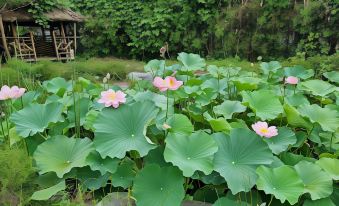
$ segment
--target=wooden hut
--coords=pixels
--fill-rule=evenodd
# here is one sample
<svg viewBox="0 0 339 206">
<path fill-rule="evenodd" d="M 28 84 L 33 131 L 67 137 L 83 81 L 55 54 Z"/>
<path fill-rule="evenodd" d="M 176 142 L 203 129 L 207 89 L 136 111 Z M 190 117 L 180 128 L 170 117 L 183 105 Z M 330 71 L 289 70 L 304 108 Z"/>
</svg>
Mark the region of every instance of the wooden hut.
<svg viewBox="0 0 339 206">
<path fill-rule="evenodd" d="M 44 14 L 48 21 L 48 25 L 44 27 L 36 23 L 36 22 L 31 13 L 28 12 L 30 5 L 11 10 L 4 10 L 0 11 L 0 25 L 1 37 L 0 50 L 7 58 L 16 57 L 23 60 L 33 62 L 31 61 L 36 61 L 40 58 L 47 58 L 51 60 L 66 61 L 74 59 L 77 48 L 77 24 L 84 21 L 84 17 L 81 15 L 69 9 L 56 9 Z"/>
</svg>

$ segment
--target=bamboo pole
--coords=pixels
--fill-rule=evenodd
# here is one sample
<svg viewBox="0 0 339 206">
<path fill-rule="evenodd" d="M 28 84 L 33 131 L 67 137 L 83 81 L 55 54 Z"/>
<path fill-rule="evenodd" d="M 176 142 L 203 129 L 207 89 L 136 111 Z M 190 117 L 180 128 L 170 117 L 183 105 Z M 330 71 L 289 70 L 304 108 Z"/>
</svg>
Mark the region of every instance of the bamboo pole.
<svg viewBox="0 0 339 206">
<path fill-rule="evenodd" d="M 0 15 L 0 29 L 1 33 L 2 41 L 5 51 L 5 53 L 8 59 L 10 59 L 11 58 L 10 53 L 8 49 L 7 44 L 5 33 L 3 22 L 2 15 Z"/>
</svg>

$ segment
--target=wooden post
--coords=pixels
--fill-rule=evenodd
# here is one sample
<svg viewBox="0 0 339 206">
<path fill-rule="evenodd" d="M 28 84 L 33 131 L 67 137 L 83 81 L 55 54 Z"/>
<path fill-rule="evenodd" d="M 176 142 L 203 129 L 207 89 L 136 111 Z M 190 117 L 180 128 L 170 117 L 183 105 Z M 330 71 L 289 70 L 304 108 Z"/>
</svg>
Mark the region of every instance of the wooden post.
<svg viewBox="0 0 339 206">
<path fill-rule="evenodd" d="M 34 55 L 34 58 L 36 62 L 37 60 L 37 56 L 36 52 L 34 39 L 33 34 L 34 33 L 30 32 L 30 38 L 32 43 L 32 47 Z"/>
<path fill-rule="evenodd" d="M 52 31 L 52 35 L 55 48 L 56 55 L 58 62 L 60 60 L 59 57 L 58 47 L 56 39 L 55 31 Z"/>
<path fill-rule="evenodd" d="M 76 24 L 75 21 L 73 25 L 75 26 L 73 26 L 74 32 L 73 30 L 74 36 L 74 55 L 76 55 L 77 45 L 77 35 L 76 28 Z"/>
<path fill-rule="evenodd" d="M 0 15 L 0 28 L 2 40 L 2 43 L 4 47 L 6 56 L 10 59 L 11 58 L 10 53 L 8 49 L 7 44 L 5 33 L 3 22 L 2 15 Z"/>
<path fill-rule="evenodd" d="M 45 41 L 46 40 L 45 29 L 42 25 L 40 28 L 41 28 L 42 36 L 43 40 Z"/>
<path fill-rule="evenodd" d="M 14 39 L 14 43 L 15 51 L 16 58 L 18 58 L 18 53 L 17 55 L 16 47 L 18 47 L 19 53 L 20 58 L 23 59 L 21 48 L 19 37 L 17 33 L 17 29 L 15 24 L 12 21 L 11 24 L 11 28 L 13 35 Z"/>
<path fill-rule="evenodd" d="M 64 26 L 63 22 L 61 22 L 61 28 L 60 26 L 61 30 L 61 35 L 63 39 L 63 42 L 66 43 L 66 38 Z"/>
</svg>

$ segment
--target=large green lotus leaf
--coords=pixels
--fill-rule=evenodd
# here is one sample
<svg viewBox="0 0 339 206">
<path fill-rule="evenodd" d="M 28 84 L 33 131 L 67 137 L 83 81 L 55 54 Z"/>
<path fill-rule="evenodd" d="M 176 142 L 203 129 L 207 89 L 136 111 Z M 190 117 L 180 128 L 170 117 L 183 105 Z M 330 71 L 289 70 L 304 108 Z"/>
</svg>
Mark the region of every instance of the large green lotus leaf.
<svg viewBox="0 0 339 206">
<path fill-rule="evenodd" d="M 322 75 L 324 76 L 330 81 L 332 82 L 339 83 L 339 72 L 337 71 L 332 71 L 330 72 L 326 72 Z"/>
<path fill-rule="evenodd" d="M 243 196 L 243 193 L 239 193 L 241 194 L 235 196 L 228 192 L 226 196 L 227 197 L 221 197 L 211 206 L 245 206 L 258 205 L 260 204 L 257 198 L 259 198 L 258 197 L 254 195 L 251 197 L 244 196 L 247 194 L 245 192 Z M 246 202 L 245 200 L 250 201 L 248 202 L 253 201 L 250 203 Z"/>
<path fill-rule="evenodd" d="M 247 92 L 243 91 L 242 94 L 243 98 L 243 102 L 249 105 L 249 106 L 256 114 L 260 119 L 264 120 L 268 120 L 277 118 L 279 114 L 283 113 L 283 108 L 280 102 L 278 97 L 271 91 L 267 90 L 258 90 L 260 91 Z"/>
<path fill-rule="evenodd" d="M 291 145 L 295 144 L 297 140 L 295 135 L 293 131 L 290 129 L 286 127 L 281 127 L 279 128 L 278 129 L 278 135 L 270 138 L 264 138 L 264 139 L 267 143 L 269 147 L 272 151 L 275 154 L 279 154 L 284 151 Z"/>
<path fill-rule="evenodd" d="M 228 83 L 227 82 L 228 80 L 224 78 L 219 80 L 215 78 L 210 78 L 206 80 L 200 86 L 202 90 L 205 90 L 210 89 L 212 91 L 217 92 L 223 94 L 225 94 L 225 91 L 224 91 L 227 87 Z"/>
<path fill-rule="evenodd" d="M 312 92 L 310 93 L 316 96 L 320 96 L 323 97 L 335 91 L 336 91 L 336 86 L 322 80 L 309 80 L 304 82 L 303 82 L 298 85 L 299 88 L 305 91 Z"/>
<path fill-rule="evenodd" d="M 224 132 L 228 133 L 231 129 L 231 125 L 226 121 L 227 120 L 223 118 L 219 118 L 217 119 L 213 119 L 209 120 L 209 122 L 213 130 L 213 131 L 218 132 Z"/>
<path fill-rule="evenodd" d="M 155 105 L 163 110 L 166 110 L 167 108 L 167 97 L 164 95 L 159 94 L 151 92 L 152 91 L 147 91 L 145 92 L 138 92 L 137 94 L 133 95 L 133 97 L 137 102 L 150 101 L 154 102 Z M 172 106 L 174 103 L 173 97 L 168 99 L 169 105 L 169 113 L 171 113 L 173 112 L 173 108 Z"/>
<path fill-rule="evenodd" d="M 183 64 L 186 71 L 204 70 L 206 65 L 205 60 L 202 58 L 197 54 L 196 54 L 181 52 L 180 54 L 179 52 L 177 59 Z"/>
<path fill-rule="evenodd" d="M 221 117 L 216 119 L 212 118 L 210 114 L 207 112 L 206 111 L 203 115 L 205 119 L 209 122 L 213 130 L 213 131 L 218 132 L 224 132 L 229 133 L 232 127 L 231 126 L 226 120 L 225 118 L 221 118 Z"/>
<path fill-rule="evenodd" d="M 246 109 L 247 108 L 240 103 L 242 102 L 236 101 L 225 100 L 222 104 L 214 107 L 213 110 L 215 114 L 222 115 L 227 119 L 232 119 L 232 115 L 235 113 L 240 113 L 245 111 Z"/>
<path fill-rule="evenodd" d="M 99 113 L 98 111 L 94 110 L 89 110 L 91 111 L 87 112 L 83 126 L 86 130 L 94 131 L 96 129 L 93 126 L 97 117 Z"/>
<path fill-rule="evenodd" d="M 188 118 L 188 117 L 182 114 L 175 114 L 169 118 L 167 122 L 167 124 L 171 127 L 169 130 L 170 133 L 181 134 L 191 134 L 194 130 L 193 126 L 191 122 Z"/>
<path fill-rule="evenodd" d="M 51 198 L 54 195 L 61 191 L 66 189 L 65 181 L 63 179 L 62 181 L 55 185 L 51 187 L 41 190 L 34 192 L 31 198 L 33 200 L 47 200 Z"/>
<path fill-rule="evenodd" d="M 141 156 L 145 156 L 152 149 L 156 146 L 152 144 L 146 135 L 146 130 L 148 125 L 155 117 L 158 112 L 158 110 L 153 103 L 147 101 L 145 102 L 138 102 L 132 105 L 121 105 L 118 109 L 106 108 L 101 111 L 94 125 L 95 131 L 94 146 L 103 158 L 108 156 L 112 158 L 116 157 L 120 159 L 123 158 L 128 151 L 134 150 L 138 151 Z"/>
<path fill-rule="evenodd" d="M 87 167 L 77 168 L 71 171 L 71 173 L 74 172 L 73 178 L 74 177 L 79 180 L 80 180 L 82 188 L 85 192 L 88 189 L 92 190 L 96 190 L 107 185 L 107 181 L 109 180 L 110 173 L 106 173 L 102 175 L 99 171 L 93 171 L 89 168 L 91 167 L 85 166 Z"/>
<path fill-rule="evenodd" d="M 222 73 L 223 68 L 222 67 L 218 67 L 215 65 L 208 65 L 207 70 L 214 78 L 219 78 L 221 77 L 223 72 Z"/>
<path fill-rule="evenodd" d="M 335 132 L 339 127 L 339 114 L 336 110 L 332 110 L 328 108 L 323 108 L 318 105 L 314 104 L 310 105 L 304 105 L 300 106 L 299 111 L 302 116 L 309 118 L 309 120 L 313 123 L 318 123 L 324 131 Z"/>
<path fill-rule="evenodd" d="M 41 94 L 41 91 L 29 91 L 25 93 L 24 93 L 22 97 L 15 100 L 14 99 L 13 106 L 17 109 L 15 110 L 19 110 L 25 107 L 34 102 L 38 99 Z"/>
<path fill-rule="evenodd" d="M 297 164 L 301 161 L 306 161 L 315 163 L 314 162 L 317 160 L 312 158 L 303 156 L 304 155 L 299 155 L 288 152 L 284 152 L 279 155 L 279 158 L 287 165 L 293 166 Z"/>
<path fill-rule="evenodd" d="M 214 89 L 209 88 L 207 89 L 205 89 L 201 91 L 201 94 L 196 97 L 195 98 L 195 104 L 196 104 L 200 106 L 205 106 L 211 103 L 215 99 L 218 97 L 218 93 L 214 91 L 212 90 Z"/>
<path fill-rule="evenodd" d="M 285 96 L 285 99 L 286 103 L 287 103 L 292 106 L 297 106 L 295 107 L 305 104 L 310 104 L 310 103 L 306 97 L 302 94 L 291 94 L 293 95 L 289 95 Z"/>
<path fill-rule="evenodd" d="M 297 164 L 294 167 L 302 180 L 304 184 L 305 192 L 310 193 L 312 201 L 313 200 L 315 200 L 327 197 L 331 195 L 333 191 L 332 182 L 332 180 L 330 176 L 325 172 L 317 165 L 313 163 L 305 161 L 302 161 Z"/>
<path fill-rule="evenodd" d="M 254 185 L 257 177 L 256 170 L 259 165 L 267 165 L 271 164 L 273 160 L 273 156 L 271 151 L 265 142 L 253 132 L 247 129 L 239 128 L 231 130 L 230 137 L 223 133 L 216 133 L 212 135 L 215 139 L 219 147 L 218 151 L 215 155 L 214 162 L 215 170 L 221 174 L 226 180 L 228 186 L 233 194 L 243 191 L 248 192 Z"/>
<path fill-rule="evenodd" d="M 61 113 L 62 114 L 63 105 L 55 102 L 56 103 L 44 104 L 32 104 L 19 111 L 12 114 L 10 119 L 16 126 L 16 130 L 18 134 L 23 137 L 33 136 L 35 133 L 42 132 L 48 127 L 49 123 L 55 123 L 63 120 Z"/>
<path fill-rule="evenodd" d="M 281 64 L 277 61 L 271 61 L 269 62 L 263 62 L 260 64 L 260 68 L 263 72 L 265 74 L 269 74 L 270 72 L 275 73 L 281 68 L 282 68 Z"/>
<path fill-rule="evenodd" d="M 190 178 L 195 179 L 197 179 L 201 181 L 205 184 L 217 185 L 221 185 L 221 184 L 225 183 L 225 180 L 218 172 L 214 171 L 211 174 L 207 175 L 206 175 L 202 172 L 198 171 L 194 173 L 194 175 Z"/>
<path fill-rule="evenodd" d="M 119 159 L 107 157 L 104 159 L 102 159 L 99 153 L 95 151 L 93 152 L 87 156 L 86 162 L 90 167 L 93 171 L 101 171 L 99 172 L 103 175 L 107 173 L 107 172 L 114 173 L 117 169 L 119 163 Z"/>
<path fill-rule="evenodd" d="M 183 187 L 184 179 L 180 170 L 175 167 L 160 167 L 157 165 L 150 164 L 145 166 L 137 175 L 134 181 L 133 191 L 133 195 L 136 200 L 137 206 L 180 206 L 183 199 L 185 195 L 185 192 Z"/>
<path fill-rule="evenodd" d="M 144 165 L 151 164 L 156 164 L 162 167 L 167 166 L 171 166 L 172 164 L 165 161 L 164 157 L 164 153 L 165 145 L 161 146 L 159 146 L 156 148 L 150 151 L 144 158 Z M 163 135 L 163 134 L 164 133 L 160 134 Z"/>
<path fill-rule="evenodd" d="M 286 77 L 290 76 L 294 76 L 303 79 L 307 79 L 313 76 L 314 76 L 314 71 L 312 69 L 308 70 L 307 71 L 304 67 L 297 65 L 296 66 L 290 67 L 285 67 L 284 70 L 284 74 Z"/>
<path fill-rule="evenodd" d="M 306 200 L 305 201 L 303 205 L 304 206 L 336 206 L 335 202 L 334 204 L 333 201 L 329 198 L 324 198 L 322 199 L 321 199 L 313 201 L 308 199 Z"/>
<path fill-rule="evenodd" d="M 339 161 L 338 159 L 328 158 L 321 158 L 315 163 L 318 165 L 324 170 L 335 180 L 339 180 Z"/>
<path fill-rule="evenodd" d="M 240 76 L 245 76 L 241 74 L 239 74 L 241 70 L 241 67 L 220 67 L 221 70 L 223 75 L 224 76 L 228 78 L 239 75 Z"/>
<path fill-rule="evenodd" d="M 206 175 L 210 174 L 213 170 L 213 158 L 218 149 L 218 147 L 216 143 L 212 137 L 204 132 L 199 131 L 194 133 L 190 135 L 182 135 L 178 134 L 170 135 L 166 137 L 166 145 L 164 153 L 164 157 L 167 162 L 171 162 L 174 165 L 179 167 L 183 172 L 184 176 L 189 177 L 193 175 L 195 171 L 203 171 Z"/>
<path fill-rule="evenodd" d="M 194 205 L 198 204 L 201 206 L 200 203 L 202 204 L 202 202 L 207 203 L 205 202 L 210 203 L 215 202 L 218 198 L 218 197 L 223 195 L 224 191 L 224 188 L 220 187 L 215 187 L 211 185 L 206 185 L 206 186 L 199 188 L 194 192 L 193 197 L 194 202 L 191 203 Z M 187 205 L 188 203 L 187 201 L 187 204 L 182 203 L 184 204 L 181 205 Z M 198 203 L 194 204 L 196 200 L 197 202 Z"/>
<path fill-rule="evenodd" d="M 68 81 L 68 83 L 64 78 L 58 77 L 57 77 L 48 81 L 44 81 L 43 83 L 43 87 L 47 90 L 47 92 L 55 94 L 59 94 L 59 96 L 62 96 L 66 91 L 70 91 L 72 86 L 71 82 Z"/>
<path fill-rule="evenodd" d="M 293 126 L 299 127 L 303 127 L 309 130 L 313 129 L 312 128 L 312 124 L 304 119 L 305 118 L 302 118 L 299 112 L 295 107 L 291 106 L 288 104 L 284 104 L 284 106 L 283 106 L 286 116 L 288 124 L 292 125 Z"/>
<path fill-rule="evenodd" d="M 165 61 L 163 60 L 155 60 L 157 59 L 149 61 L 144 67 L 144 70 L 147 72 L 151 72 L 153 76 L 162 76 L 164 73 L 165 65 Z M 135 80 L 141 80 L 139 79 L 132 79 Z"/>
<path fill-rule="evenodd" d="M 56 172 L 57 176 L 61 178 L 65 174 L 69 172 L 72 168 L 79 167 L 87 166 L 86 159 L 90 152 L 93 151 L 92 142 L 87 138 L 82 139 L 76 138 L 70 138 L 63 136 L 55 136 L 48 139 L 43 143 L 39 145 L 33 155 L 41 175 L 47 172 Z"/>
<path fill-rule="evenodd" d="M 184 90 L 186 94 L 190 95 L 195 94 L 195 95 L 199 94 L 197 95 L 201 94 L 201 90 L 199 86 L 195 85 L 196 86 L 184 86 Z"/>
<path fill-rule="evenodd" d="M 263 80 L 259 78 L 255 77 L 247 77 L 241 76 L 239 77 L 235 77 L 231 78 L 231 80 L 239 91 L 246 90 L 254 90 L 258 88 L 258 86 Z"/>
<path fill-rule="evenodd" d="M 257 173 L 259 177 L 257 180 L 257 189 L 262 190 L 267 194 L 273 194 L 275 198 L 279 199 L 283 204 L 286 200 L 293 205 L 298 202 L 298 197 L 304 193 L 304 187 L 303 183 L 295 169 L 289 166 L 285 165 L 277 168 L 269 168 L 264 166 L 260 166 L 257 170 Z"/>
<path fill-rule="evenodd" d="M 133 161 L 128 159 L 124 159 L 118 167 L 115 173 L 113 174 L 112 175 L 112 179 L 111 179 L 113 187 L 122 187 L 126 189 L 132 185 L 132 181 L 134 180 L 136 173 L 134 168 L 136 167 L 134 162 Z"/>
</svg>

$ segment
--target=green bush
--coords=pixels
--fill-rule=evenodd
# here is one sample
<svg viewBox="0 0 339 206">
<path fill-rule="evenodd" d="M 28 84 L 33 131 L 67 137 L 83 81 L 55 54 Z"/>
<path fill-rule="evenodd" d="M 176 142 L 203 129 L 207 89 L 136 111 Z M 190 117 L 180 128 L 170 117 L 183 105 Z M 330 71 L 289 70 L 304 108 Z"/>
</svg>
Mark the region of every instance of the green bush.
<svg viewBox="0 0 339 206">
<path fill-rule="evenodd" d="M 335 0 L 305 1 L 276 0 L 264 1 L 205 0 L 195 1 L 170 0 L 166 1 L 156 0 L 135 0 L 131 1 L 119 0 L 114 1 L 106 0 L 72 0 L 74 4 L 74 9 L 78 9 L 82 13 L 89 16 L 82 31 L 82 43 L 85 48 L 86 55 L 101 56 L 112 55 L 122 57 L 133 57 L 144 59 L 159 57 L 159 49 L 167 42 L 172 56 L 181 51 L 193 52 L 207 57 L 222 58 L 238 56 L 244 59 L 255 60 L 259 55 L 274 59 L 293 56 L 298 52 L 305 52 L 306 56 L 325 55 L 335 53 L 338 40 L 338 5 Z"/>
</svg>

